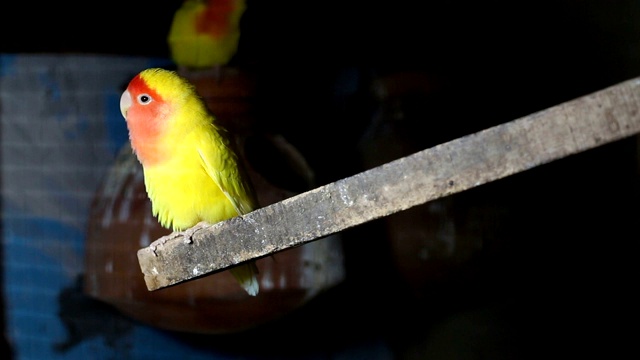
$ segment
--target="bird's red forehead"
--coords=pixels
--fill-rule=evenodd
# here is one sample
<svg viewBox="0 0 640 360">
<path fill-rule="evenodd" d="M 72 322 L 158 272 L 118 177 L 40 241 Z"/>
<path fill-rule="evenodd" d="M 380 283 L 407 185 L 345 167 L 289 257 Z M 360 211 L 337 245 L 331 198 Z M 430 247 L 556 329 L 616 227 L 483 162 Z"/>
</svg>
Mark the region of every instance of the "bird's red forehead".
<svg viewBox="0 0 640 360">
<path fill-rule="evenodd" d="M 148 86 L 144 79 L 138 74 L 131 80 L 128 86 L 128 89 L 132 95 L 133 98 L 140 94 L 147 94 L 157 101 L 161 101 L 162 97 L 152 88 Z"/>
</svg>

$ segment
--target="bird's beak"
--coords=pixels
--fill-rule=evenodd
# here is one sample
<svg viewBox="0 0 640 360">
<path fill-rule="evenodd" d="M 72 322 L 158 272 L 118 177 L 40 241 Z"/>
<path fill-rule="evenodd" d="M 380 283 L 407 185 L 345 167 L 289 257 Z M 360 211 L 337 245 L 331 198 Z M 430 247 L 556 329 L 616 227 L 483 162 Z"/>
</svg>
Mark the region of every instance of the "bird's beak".
<svg viewBox="0 0 640 360">
<path fill-rule="evenodd" d="M 120 109 L 123 116 L 126 119 L 127 112 L 132 103 L 131 95 L 130 94 L 128 90 L 125 90 L 121 96 L 120 103 Z"/>
</svg>

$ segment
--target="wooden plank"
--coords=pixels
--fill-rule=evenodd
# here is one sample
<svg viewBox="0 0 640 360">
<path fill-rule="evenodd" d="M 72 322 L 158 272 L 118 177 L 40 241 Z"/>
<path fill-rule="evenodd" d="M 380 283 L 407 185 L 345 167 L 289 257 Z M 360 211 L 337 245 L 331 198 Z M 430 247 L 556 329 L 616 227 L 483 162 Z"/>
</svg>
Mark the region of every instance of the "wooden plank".
<svg viewBox="0 0 640 360">
<path fill-rule="evenodd" d="M 213 225 L 195 226 L 191 237 L 175 233 L 172 238 L 161 239 L 138 251 L 138 258 L 148 289 L 155 290 L 218 271 L 243 262 L 307 243 L 369 221 L 383 217 L 448 195 L 466 190 L 558 159 L 636 134 L 640 131 L 640 77 L 504 124 L 444 143 L 347 178 L 323 186 L 241 216 Z"/>
</svg>

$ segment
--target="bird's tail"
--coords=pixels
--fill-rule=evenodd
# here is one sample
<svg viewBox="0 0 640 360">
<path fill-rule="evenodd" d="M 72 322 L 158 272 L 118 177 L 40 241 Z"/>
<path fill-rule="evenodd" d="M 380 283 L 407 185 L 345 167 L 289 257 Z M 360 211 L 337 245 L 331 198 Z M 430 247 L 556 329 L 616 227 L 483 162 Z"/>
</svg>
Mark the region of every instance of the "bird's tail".
<svg viewBox="0 0 640 360">
<path fill-rule="evenodd" d="M 254 261 L 230 268 L 229 270 L 231 273 L 248 294 L 252 296 L 256 296 L 259 291 L 259 285 L 257 277 L 258 271 L 257 267 Z"/>
</svg>

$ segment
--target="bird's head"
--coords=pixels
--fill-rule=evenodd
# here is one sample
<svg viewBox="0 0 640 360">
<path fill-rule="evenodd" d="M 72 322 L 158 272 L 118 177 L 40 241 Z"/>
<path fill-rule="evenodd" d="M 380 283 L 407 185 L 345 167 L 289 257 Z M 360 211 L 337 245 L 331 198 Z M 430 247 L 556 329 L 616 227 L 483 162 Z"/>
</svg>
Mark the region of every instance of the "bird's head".
<svg viewBox="0 0 640 360">
<path fill-rule="evenodd" d="M 133 150 L 137 153 L 140 160 L 154 158 L 153 152 L 157 152 L 161 138 L 169 133 L 169 125 L 174 118 L 185 99 L 193 90 L 191 84 L 173 71 L 157 68 L 151 68 L 143 71 L 136 75 L 130 82 L 120 98 L 120 110 L 126 121 L 129 132 L 129 136 Z"/>
</svg>

